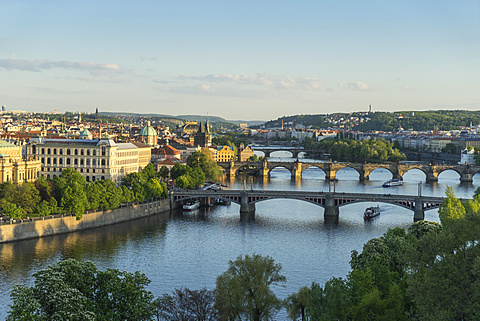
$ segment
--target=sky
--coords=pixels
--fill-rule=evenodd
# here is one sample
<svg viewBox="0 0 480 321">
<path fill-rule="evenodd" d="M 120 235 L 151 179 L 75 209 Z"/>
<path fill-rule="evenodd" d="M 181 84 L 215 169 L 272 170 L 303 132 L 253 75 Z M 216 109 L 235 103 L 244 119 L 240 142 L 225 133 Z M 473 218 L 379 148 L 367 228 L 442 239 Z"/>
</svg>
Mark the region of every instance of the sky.
<svg viewBox="0 0 480 321">
<path fill-rule="evenodd" d="M 0 105 L 5 105 L 8 110 L 79 112 L 109 111 L 182 115 L 191 114 L 217 116 L 232 120 L 271 120 L 285 115 L 367 111 L 370 104 L 375 111 L 458 109 L 476 110 L 480 108 L 480 0 L 412 0 L 392 1 L 324 0 L 308 1 L 218 0 L 190 1 L 64 0 L 48 1 L 0 0 Z"/>
</svg>

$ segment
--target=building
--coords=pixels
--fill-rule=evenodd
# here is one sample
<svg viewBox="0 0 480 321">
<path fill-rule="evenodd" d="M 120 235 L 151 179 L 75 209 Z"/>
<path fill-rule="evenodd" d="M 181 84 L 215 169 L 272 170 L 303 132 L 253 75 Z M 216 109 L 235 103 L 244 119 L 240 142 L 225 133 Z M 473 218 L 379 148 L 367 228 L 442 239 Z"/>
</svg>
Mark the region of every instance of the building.
<svg viewBox="0 0 480 321">
<path fill-rule="evenodd" d="M 194 135 L 194 139 L 193 144 L 194 146 L 203 147 L 207 147 L 212 145 L 212 136 L 210 133 L 208 119 L 204 127 L 202 122 L 201 120 L 197 131 Z"/>
<path fill-rule="evenodd" d="M 33 156 L 22 157 L 22 147 L 10 143 L 2 140 L 0 140 L 0 183 L 9 182 L 17 184 L 24 182 L 34 182 L 39 177 L 39 173 L 41 169 L 41 163 L 39 159 Z"/>
<path fill-rule="evenodd" d="M 476 164 L 475 159 L 475 152 L 473 148 L 471 149 L 464 149 L 461 153 L 461 159 L 459 163 L 461 165 L 474 165 Z"/>
<path fill-rule="evenodd" d="M 244 148 L 240 148 L 240 149 L 238 152 L 238 160 L 241 161 L 246 161 L 251 157 L 255 154 L 254 153 L 253 149 L 249 146 L 248 146 Z"/>
<path fill-rule="evenodd" d="M 61 175 L 62 170 L 66 168 L 74 168 L 85 177 L 87 181 L 95 181 L 101 179 L 110 179 L 118 183 L 126 174 L 140 171 L 151 161 L 151 147 L 145 144 L 137 142 L 131 143 L 116 143 L 112 140 L 107 138 L 91 140 L 85 139 L 59 139 L 37 138 L 39 137 L 30 139 L 26 147 L 26 155 L 29 157 L 36 157 L 40 159 L 41 165 L 40 175 L 50 178 Z"/>
<path fill-rule="evenodd" d="M 224 145 L 226 146 L 217 146 L 217 151 L 216 158 L 217 162 L 229 162 L 235 159 L 235 151 L 233 147 L 234 146 L 228 146 Z"/>
<path fill-rule="evenodd" d="M 152 146 L 156 146 L 158 138 L 156 130 L 152 127 L 150 121 L 148 121 L 146 126 L 142 128 L 139 134 L 139 140 L 143 143 Z"/>
<path fill-rule="evenodd" d="M 174 158 L 180 160 L 181 158 L 180 151 L 177 149 L 169 145 L 165 145 L 165 146 L 157 148 L 152 149 L 151 154 L 151 160 L 153 164 L 155 164 L 169 158 Z"/>
</svg>

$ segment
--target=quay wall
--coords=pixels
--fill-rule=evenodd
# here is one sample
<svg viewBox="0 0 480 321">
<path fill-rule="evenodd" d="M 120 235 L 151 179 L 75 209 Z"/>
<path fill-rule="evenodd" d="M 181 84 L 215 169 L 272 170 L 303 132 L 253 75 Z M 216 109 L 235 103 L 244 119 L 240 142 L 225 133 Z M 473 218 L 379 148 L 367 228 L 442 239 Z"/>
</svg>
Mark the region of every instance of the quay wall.
<svg viewBox="0 0 480 321">
<path fill-rule="evenodd" d="M 168 199 L 164 199 L 130 205 L 125 205 L 113 210 L 90 212 L 86 212 L 79 221 L 73 214 L 63 214 L 51 216 L 12 221 L 0 221 L 0 243 L 11 242 L 77 231 L 84 230 L 127 221 L 167 211 L 178 206 L 177 202 L 172 202 Z"/>
</svg>

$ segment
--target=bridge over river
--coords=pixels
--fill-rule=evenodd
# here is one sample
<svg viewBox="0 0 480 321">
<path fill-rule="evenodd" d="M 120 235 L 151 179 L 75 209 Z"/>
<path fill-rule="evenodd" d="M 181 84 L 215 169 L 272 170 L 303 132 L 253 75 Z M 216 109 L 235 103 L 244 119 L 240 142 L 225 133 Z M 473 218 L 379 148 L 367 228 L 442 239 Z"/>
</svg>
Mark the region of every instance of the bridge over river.
<svg viewBox="0 0 480 321">
<path fill-rule="evenodd" d="M 421 171 L 425 174 L 427 182 L 433 182 L 438 181 L 438 177 L 443 171 L 452 170 L 460 174 L 460 182 L 473 182 L 473 176 L 480 171 L 480 166 L 458 165 L 443 165 L 412 163 L 365 163 L 337 162 L 303 161 L 300 159 L 289 161 L 277 161 L 270 159 L 264 159 L 264 161 L 254 162 L 233 162 L 218 162 L 217 164 L 224 169 L 229 177 L 234 177 L 241 172 L 243 172 L 258 176 L 268 177 L 273 169 L 282 167 L 289 170 L 293 179 L 301 179 L 302 173 L 306 168 L 315 167 L 321 169 L 325 174 L 326 180 L 334 180 L 337 172 L 345 168 L 351 168 L 359 172 L 359 180 L 368 180 L 370 173 L 376 169 L 382 168 L 387 170 L 392 173 L 393 178 L 403 180 L 403 176 L 408 170 L 417 169 Z"/>
<path fill-rule="evenodd" d="M 262 201 L 274 199 L 294 199 L 308 202 L 324 208 L 324 214 L 325 222 L 338 222 L 339 214 L 339 208 L 346 205 L 361 202 L 380 202 L 393 204 L 408 209 L 412 211 L 414 221 L 423 220 L 425 210 L 436 209 L 443 203 L 443 198 L 417 195 L 366 194 L 362 193 L 317 192 L 301 191 L 247 190 L 220 190 L 216 191 L 208 190 L 194 190 L 192 191 L 175 191 L 170 194 L 171 200 L 175 202 L 182 202 L 193 198 L 222 199 L 230 201 L 240 205 L 240 216 L 242 221 L 246 221 L 253 220 L 255 216 L 255 204 Z"/>
</svg>

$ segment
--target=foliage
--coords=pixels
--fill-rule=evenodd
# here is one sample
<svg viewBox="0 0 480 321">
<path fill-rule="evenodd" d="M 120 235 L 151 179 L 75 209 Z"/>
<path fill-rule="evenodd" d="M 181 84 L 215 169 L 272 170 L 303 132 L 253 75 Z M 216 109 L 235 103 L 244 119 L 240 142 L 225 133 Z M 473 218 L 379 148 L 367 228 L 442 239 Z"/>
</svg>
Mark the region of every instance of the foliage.
<svg viewBox="0 0 480 321">
<path fill-rule="evenodd" d="M 216 163 L 213 159 L 212 152 L 204 148 L 199 151 L 197 151 L 191 155 L 187 159 L 187 165 L 193 169 L 200 168 L 203 172 L 206 178 L 214 180 L 218 179 L 223 173 L 220 167 Z"/>
<path fill-rule="evenodd" d="M 212 290 L 203 289 L 199 290 L 191 290 L 187 288 L 182 288 L 180 289 L 175 289 L 172 295 L 165 294 L 154 301 L 155 313 L 158 320 L 177 321 L 191 320 L 192 321 L 204 321 L 217 320 L 217 313 L 214 305 L 215 301 L 215 292 Z"/>
<path fill-rule="evenodd" d="M 228 270 L 217 277 L 216 286 L 217 296 L 216 305 L 221 320 L 235 320 L 241 316 L 247 319 L 257 321 L 270 319 L 281 306 L 281 302 L 272 291 L 271 287 L 285 282 L 286 278 L 281 273 L 281 264 L 275 264 L 272 258 L 253 254 L 252 256 L 246 255 L 244 257 L 240 256 L 234 261 L 229 261 L 229 266 Z"/>
<path fill-rule="evenodd" d="M 224 134 L 219 136 L 215 136 L 212 140 L 212 144 L 217 146 L 221 146 L 225 145 L 230 146 L 240 146 L 240 143 L 247 147 L 247 141 L 248 135 L 243 134 L 234 132 L 228 132 Z"/>
<path fill-rule="evenodd" d="M 457 150 L 456 145 L 452 143 L 447 143 L 444 148 L 441 149 L 441 151 L 442 153 L 457 154 Z"/>
<path fill-rule="evenodd" d="M 153 295 L 144 288 L 150 283 L 144 274 L 138 272 L 132 273 L 109 269 L 105 271 L 98 271 L 94 264 L 90 262 L 81 262 L 70 259 L 50 266 L 34 274 L 36 284 L 32 287 L 15 286 L 11 294 L 12 302 L 7 320 L 11 321 L 22 320 L 150 320 L 153 316 Z"/>
<path fill-rule="evenodd" d="M 302 321 L 306 321 L 306 309 L 308 301 L 310 294 L 310 288 L 303 286 L 298 292 L 294 293 L 287 297 L 287 298 L 284 302 L 288 315 L 291 320 L 296 320 L 300 317 Z"/>
<path fill-rule="evenodd" d="M 164 178 L 162 179 L 166 179 L 168 178 L 170 174 L 170 170 L 165 166 L 163 166 L 159 169 L 158 173 L 159 177 Z"/>
<path fill-rule="evenodd" d="M 395 144 L 381 139 L 361 140 L 359 141 L 351 139 L 339 139 L 327 138 L 318 142 L 314 139 L 310 138 L 304 140 L 304 147 L 308 149 L 317 149 L 324 150 L 330 154 L 332 159 L 338 161 L 367 162 L 380 162 L 393 161 L 395 162 L 407 159 L 406 156 L 393 146 Z"/>
</svg>

